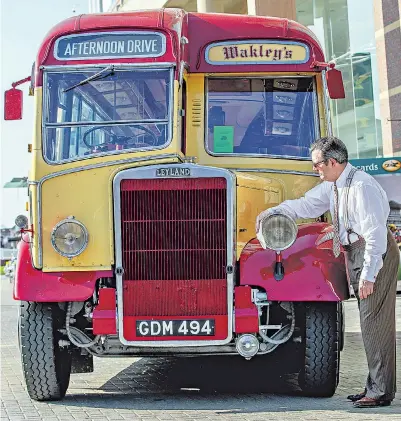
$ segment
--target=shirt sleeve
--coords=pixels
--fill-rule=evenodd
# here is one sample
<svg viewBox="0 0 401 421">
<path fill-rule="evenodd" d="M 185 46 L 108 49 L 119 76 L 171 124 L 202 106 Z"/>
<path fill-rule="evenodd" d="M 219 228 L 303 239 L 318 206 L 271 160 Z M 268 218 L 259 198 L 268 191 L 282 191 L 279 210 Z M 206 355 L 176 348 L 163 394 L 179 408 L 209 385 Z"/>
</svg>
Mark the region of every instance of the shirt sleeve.
<svg viewBox="0 0 401 421">
<path fill-rule="evenodd" d="M 281 211 L 294 219 L 301 218 L 316 218 L 322 215 L 330 209 L 330 185 L 327 181 L 319 184 L 310 190 L 301 198 L 282 202 L 279 206 L 272 208 L 272 211 Z"/>
<path fill-rule="evenodd" d="M 388 201 L 377 187 L 371 184 L 362 183 L 356 185 L 355 194 L 355 202 L 356 208 L 355 210 L 356 218 L 359 222 L 360 230 L 360 234 L 364 239 L 366 243 L 364 257 L 364 261 L 361 275 L 361 279 L 374 282 L 377 275 L 383 264 L 383 255 L 386 251 L 387 247 L 387 220 L 389 212 L 389 208 Z"/>
</svg>

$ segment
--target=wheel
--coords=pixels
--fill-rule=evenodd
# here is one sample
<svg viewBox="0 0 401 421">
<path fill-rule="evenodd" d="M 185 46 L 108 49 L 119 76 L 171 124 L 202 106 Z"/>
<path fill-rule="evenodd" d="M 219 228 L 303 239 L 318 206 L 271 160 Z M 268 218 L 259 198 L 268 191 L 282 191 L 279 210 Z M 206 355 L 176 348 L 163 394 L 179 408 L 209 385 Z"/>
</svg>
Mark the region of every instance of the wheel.
<svg viewBox="0 0 401 421">
<path fill-rule="evenodd" d="M 299 375 L 299 384 L 305 395 L 310 396 L 328 397 L 334 394 L 338 383 L 339 373 L 339 357 L 340 351 L 339 347 L 340 335 L 340 317 L 338 303 L 325 302 L 327 303 L 307 303 L 305 306 L 305 339 L 304 366 Z"/>
<path fill-rule="evenodd" d="M 23 372 L 28 392 L 31 398 L 39 401 L 56 400 L 60 400 L 65 396 L 69 383 L 71 368 L 71 355 L 66 348 L 60 348 L 57 341 L 63 336 L 56 330 L 62 326 L 62 315 L 58 306 L 44 303 L 26 302 L 21 302 L 19 321 L 19 340 Z"/>
</svg>

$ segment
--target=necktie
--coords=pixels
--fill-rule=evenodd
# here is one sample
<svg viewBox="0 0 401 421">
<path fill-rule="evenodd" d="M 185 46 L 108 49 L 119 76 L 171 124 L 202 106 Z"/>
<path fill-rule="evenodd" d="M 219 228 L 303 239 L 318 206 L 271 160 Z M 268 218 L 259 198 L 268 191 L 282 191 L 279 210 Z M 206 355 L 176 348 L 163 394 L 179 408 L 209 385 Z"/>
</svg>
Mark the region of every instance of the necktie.
<svg viewBox="0 0 401 421">
<path fill-rule="evenodd" d="M 333 252 L 335 257 L 338 257 L 340 253 L 340 246 L 339 227 L 338 206 L 338 189 L 335 181 L 334 184 L 334 205 L 333 226 Z"/>
</svg>

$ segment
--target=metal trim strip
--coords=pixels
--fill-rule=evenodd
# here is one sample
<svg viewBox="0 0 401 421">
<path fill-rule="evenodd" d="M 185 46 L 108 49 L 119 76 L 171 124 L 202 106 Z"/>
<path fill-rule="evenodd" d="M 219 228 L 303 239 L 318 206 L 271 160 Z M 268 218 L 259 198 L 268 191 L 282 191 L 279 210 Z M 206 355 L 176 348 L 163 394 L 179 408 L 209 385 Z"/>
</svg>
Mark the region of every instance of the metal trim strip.
<svg viewBox="0 0 401 421">
<path fill-rule="evenodd" d="M 324 97 L 324 105 L 326 121 L 327 134 L 328 136 L 332 136 L 333 135 L 332 128 L 332 123 L 330 110 L 329 99 L 327 83 L 326 78 L 326 70 L 322 70 L 322 78 Z"/>
<path fill-rule="evenodd" d="M 112 66 L 111 65 L 120 70 L 128 70 L 133 67 L 152 67 L 162 68 L 175 67 L 177 63 L 173 62 L 156 62 L 152 63 L 98 63 L 88 64 L 66 65 L 43 65 L 38 68 L 41 70 L 45 70 L 58 71 L 63 72 L 67 70 L 79 70 L 83 68 L 86 70 L 94 69 L 93 70 L 101 69 L 108 65 Z"/>
<path fill-rule="evenodd" d="M 232 170 L 238 172 L 256 172 L 265 173 L 286 174 L 299 175 L 308 176 L 319 177 L 318 173 L 311 172 L 307 172 L 291 170 L 284 170 L 264 169 L 256 169 L 236 168 L 229 168 Z"/>
</svg>

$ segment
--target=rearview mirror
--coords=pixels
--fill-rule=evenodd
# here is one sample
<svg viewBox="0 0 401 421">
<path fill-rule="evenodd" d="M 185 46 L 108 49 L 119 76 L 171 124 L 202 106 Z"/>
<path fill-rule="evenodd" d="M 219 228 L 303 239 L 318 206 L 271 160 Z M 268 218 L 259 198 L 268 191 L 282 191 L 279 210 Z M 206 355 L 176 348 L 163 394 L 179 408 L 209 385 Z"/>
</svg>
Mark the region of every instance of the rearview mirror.
<svg viewBox="0 0 401 421">
<path fill-rule="evenodd" d="M 22 119 L 23 94 L 21 90 L 13 88 L 12 89 L 5 91 L 4 104 L 4 120 L 17 120 Z"/>
<path fill-rule="evenodd" d="M 331 69 L 326 72 L 327 89 L 328 88 L 329 95 L 331 99 L 341 99 L 345 98 L 345 93 L 341 70 Z"/>
</svg>

